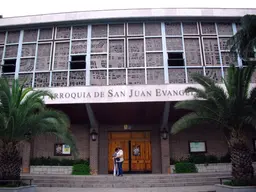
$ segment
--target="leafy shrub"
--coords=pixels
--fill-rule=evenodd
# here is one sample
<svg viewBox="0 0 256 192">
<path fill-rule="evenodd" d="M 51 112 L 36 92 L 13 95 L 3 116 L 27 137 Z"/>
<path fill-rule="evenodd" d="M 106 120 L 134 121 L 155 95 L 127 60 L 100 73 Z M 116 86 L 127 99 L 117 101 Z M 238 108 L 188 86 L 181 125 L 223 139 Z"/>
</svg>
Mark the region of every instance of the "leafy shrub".
<svg viewBox="0 0 256 192">
<path fill-rule="evenodd" d="M 194 163 L 184 162 L 179 162 L 181 163 L 176 163 L 175 166 L 175 172 L 178 173 L 197 173 L 197 169 Z"/>
<path fill-rule="evenodd" d="M 90 175 L 90 166 L 88 164 L 84 163 L 82 164 L 77 164 L 73 165 L 72 171 L 72 175 Z"/>
<path fill-rule="evenodd" d="M 219 161 L 218 157 L 214 155 L 209 155 L 207 156 L 206 157 L 206 162 L 210 164 L 211 163 L 218 163 Z"/>
<path fill-rule="evenodd" d="M 249 180 L 234 180 L 223 182 L 224 185 L 235 186 L 256 186 L 256 178 Z"/>
<path fill-rule="evenodd" d="M 191 155 L 188 157 L 188 161 L 195 164 L 202 164 L 207 163 L 207 157 L 203 154 L 196 154 L 194 155 L 195 154 Z"/>
<path fill-rule="evenodd" d="M 41 157 L 39 158 L 33 158 L 30 160 L 30 164 L 32 165 L 39 166 L 37 165 L 54 166 L 73 166 L 75 164 L 88 164 L 89 166 L 89 162 L 88 160 L 78 159 L 80 160 L 64 159 L 60 159 L 48 157 Z"/>
<path fill-rule="evenodd" d="M 231 157 L 229 153 L 228 153 L 225 155 L 220 157 L 220 162 L 223 163 L 230 163 L 231 161 Z"/>
</svg>

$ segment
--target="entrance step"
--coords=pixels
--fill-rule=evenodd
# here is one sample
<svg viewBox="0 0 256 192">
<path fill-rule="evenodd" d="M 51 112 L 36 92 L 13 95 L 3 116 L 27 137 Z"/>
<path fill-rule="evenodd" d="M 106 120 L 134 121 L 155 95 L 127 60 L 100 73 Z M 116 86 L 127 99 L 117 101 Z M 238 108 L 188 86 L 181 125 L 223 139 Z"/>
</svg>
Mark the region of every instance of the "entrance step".
<svg viewBox="0 0 256 192">
<path fill-rule="evenodd" d="M 195 186 L 212 185 L 219 183 L 219 178 L 224 177 L 230 177 L 230 173 L 196 173 L 194 174 L 179 174 L 159 175 L 155 174 L 145 175 L 125 175 L 122 177 L 115 177 L 111 175 L 86 176 L 58 175 L 23 175 L 22 178 L 33 178 L 33 183 L 39 187 L 55 187 L 78 188 L 142 188 L 165 187 Z"/>
</svg>

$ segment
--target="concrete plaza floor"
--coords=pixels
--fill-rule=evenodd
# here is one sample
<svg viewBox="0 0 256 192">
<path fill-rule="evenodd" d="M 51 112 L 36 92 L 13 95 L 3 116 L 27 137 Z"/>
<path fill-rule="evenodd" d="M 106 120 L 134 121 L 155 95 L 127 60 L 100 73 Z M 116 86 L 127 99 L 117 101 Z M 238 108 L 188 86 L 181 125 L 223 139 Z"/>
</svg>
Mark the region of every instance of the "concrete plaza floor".
<svg viewBox="0 0 256 192">
<path fill-rule="evenodd" d="M 37 192 L 103 192 L 101 191 L 108 192 L 214 192 L 215 190 L 215 186 L 209 185 L 211 186 L 197 186 L 177 187 L 171 187 L 151 188 L 65 188 L 45 187 L 39 187 L 37 188 Z"/>
</svg>

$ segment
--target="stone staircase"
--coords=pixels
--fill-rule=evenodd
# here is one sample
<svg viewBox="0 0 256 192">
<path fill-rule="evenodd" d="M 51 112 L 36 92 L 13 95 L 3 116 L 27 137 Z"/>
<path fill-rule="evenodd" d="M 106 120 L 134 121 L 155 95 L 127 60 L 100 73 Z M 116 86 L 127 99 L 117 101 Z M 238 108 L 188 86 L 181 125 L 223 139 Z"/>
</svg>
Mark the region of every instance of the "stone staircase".
<svg viewBox="0 0 256 192">
<path fill-rule="evenodd" d="M 85 176 L 59 175 L 23 175 L 22 178 L 33 178 L 33 183 L 39 187 L 55 187 L 78 188 L 141 188 L 164 187 L 169 187 L 192 186 L 213 185 L 219 183 L 219 178 L 224 177 L 230 177 L 230 173 L 197 173 L 193 174 L 176 174 L 162 175 L 155 174 L 133 175 L 125 175 L 122 177 L 114 177 L 111 175 Z"/>
</svg>

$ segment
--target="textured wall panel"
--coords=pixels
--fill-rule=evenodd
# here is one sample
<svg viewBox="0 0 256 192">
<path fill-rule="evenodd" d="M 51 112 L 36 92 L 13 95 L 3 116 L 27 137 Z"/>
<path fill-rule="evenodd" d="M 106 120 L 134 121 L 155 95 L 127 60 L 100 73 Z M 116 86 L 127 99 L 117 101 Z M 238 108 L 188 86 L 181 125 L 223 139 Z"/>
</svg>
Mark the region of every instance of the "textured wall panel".
<svg viewBox="0 0 256 192">
<path fill-rule="evenodd" d="M 21 58 L 20 63 L 20 71 L 23 72 L 29 71 L 33 71 L 34 67 L 34 58 Z"/>
<path fill-rule="evenodd" d="M 145 35 L 148 36 L 161 36 L 161 23 L 146 23 L 145 26 Z"/>
<path fill-rule="evenodd" d="M 146 50 L 149 51 L 162 51 L 162 39 L 160 38 L 147 38 L 146 41 Z"/>
<path fill-rule="evenodd" d="M 67 85 L 67 72 L 53 72 L 52 75 L 52 81 L 51 83 L 52 87 L 66 87 Z"/>
<path fill-rule="evenodd" d="M 124 60 L 124 40 L 109 40 L 109 67 L 112 68 L 121 68 L 125 67 Z"/>
<path fill-rule="evenodd" d="M 183 50 L 182 39 L 183 38 L 166 38 L 166 44 L 167 50 Z"/>
<path fill-rule="evenodd" d="M 40 31 L 39 40 L 43 40 L 52 39 L 53 33 L 52 32 L 52 28 L 43 28 L 45 29 L 40 29 Z"/>
<path fill-rule="evenodd" d="M 92 85 L 96 85 L 100 86 L 107 85 L 107 72 L 106 70 L 102 71 L 98 70 L 96 71 L 91 71 L 90 74 L 90 84 Z"/>
<path fill-rule="evenodd" d="M 48 43 L 49 44 L 38 44 L 37 58 L 36 65 L 36 69 L 37 71 L 44 70 L 49 70 L 50 60 L 51 48 L 52 44 Z"/>
<path fill-rule="evenodd" d="M 86 84 L 86 72 L 84 71 L 70 71 L 69 82 L 69 86 L 85 86 Z"/>
<path fill-rule="evenodd" d="M 221 68 L 206 68 L 205 71 L 205 75 L 210 78 L 214 80 L 216 82 L 220 83 L 222 81 L 222 77 Z"/>
<path fill-rule="evenodd" d="M 19 42 L 20 32 L 21 31 L 10 31 L 8 32 L 7 43 L 18 43 Z"/>
<path fill-rule="evenodd" d="M 193 22 L 189 23 L 185 22 L 184 24 L 183 22 L 183 31 L 184 35 L 193 35 L 198 34 L 198 27 L 196 22 Z"/>
<path fill-rule="evenodd" d="M 220 50 L 228 50 L 229 52 L 230 48 L 230 47 L 227 43 L 227 41 L 231 38 L 220 37 L 219 40 L 220 46 Z"/>
<path fill-rule="evenodd" d="M 73 26 L 72 33 L 72 39 L 83 39 L 87 38 L 87 26 Z"/>
<path fill-rule="evenodd" d="M 107 37 L 107 25 L 93 25 L 92 28 L 92 36 L 93 38 L 98 37 Z"/>
<path fill-rule="evenodd" d="M 159 66 L 163 66 L 163 53 L 147 53 L 146 56 L 146 62 L 148 67 Z"/>
<path fill-rule="evenodd" d="M 106 68 L 107 66 L 107 55 L 91 55 L 91 59 L 90 64 L 91 62 L 91 68 Z"/>
<path fill-rule="evenodd" d="M 5 51 L 5 58 L 8 58 L 17 57 L 18 45 L 7 45 Z"/>
<path fill-rule="evenodd" d="M 186 62 L 187 66 L 198 66 L 202 65 L 200 50 L 200 48 L 199 39 L 195 38 L 190 38 L 192 39 L 187 38 L 185 40 L 184 38 L 185 50 L 186 58 Z"/>
<path fill-rule="evenodd" d="M 145 66 L 144 59 L 144 40 L 142 39 L 130 39 L 128 43 L 129 61 L 129 67 L 140 67 Z"/>
<path fill-rule="evenodd" d="M 68 69 L 69 51 L 69 44 L 68 42 L 65 42 L 61 43 L 57 43 L 55 44 L 55 48 L 54 65 L 54 69 L 60 70 L 63 69 Z"/>
<path fill-rule="evenodd" d="M 184 67 L 183 69 L 168 69 L 169 81 L 170 84 L 179 84 L 186 83 L 185 71 Z"/>
<path fill-rule="evenodd" d="M 141 23 L 129 23 L 128 26 L 128 35 L 134 35 L 132 36 L 137 35 L 141 35 L 139 36 L 143 35 L 143 24 Z"/>
<path fill-rule="evenodd" d="M 107 52 L 107 40 L 92 40 L 91 43 L 91 52 L 94 53 L 98 53 Z"/>
<path fill-rule="evenodd" d="M 38 31 L 37 29 L 34 29 L 30 30 L 25 30 L 24 33 L 23 42 L 36 42 L 37 41 Z"/>
<path fill-rule="evenodd" d="M 117 69 L 119 70 L 109 70 L 109 85 L 125 85 L 126 83 L 126 70 L 121 70 Z"/>
<path fill-rule="evenodd" d="M 2 62 L 3 54 L 3 49 L 5 48 L 1 47 L 0 48 L 0 62 Z"/>
<path fill-rule="evenodd" d="M 218 34 L 221 35 L 228 35 L 232 36 L 233 35 L 232 24 L 230 23 L 218 23 L 217 26 L 218 30 Z"/>
<path fill-rule="evenodd" d="M 112 36 L 124 36 L 124 24 L 110 24 L 109 27 L 109 35 Z"/>
<path fill-rule="evenodd" d="M 203 69 L 201 68 L 190 69 L 192 68 L 188 69 L 187 68 L 188 82 L 189 83 L 197 83 L 191 78 L 191 74 L 196 73 L 204 74 L 203 71 Z"/>
<path fill-rule="evenodd" d="M 5 32 L 0 32 L 0 44 L 4 44 L 5 42 Z"/>
<path fill-rule="evenodd" d="M 71 47 L 71 54 L 86 54 L 87 50 L 87 41 L 73 41 Z"/>
<path fill-rule="evenodd" d="M 19 81 L 23 83 L 24 82 L 25 82 L 24 86 L 27 87 L 31 87 L 32 85 L 33 74 L 19 74 Z"/>
<path fill-rule="evenodd" d="M 35 56 L 36 44 L 23 44 L 22 47 L 22 54 L 21 52 L 22 57 Z"/>
<path fill-rule="evenodd" d="M 59 39 L 69 39 L 70 37 L 70 32 L 71 28 L 69 27 L 57 27 L 56 34 L 56 38 Z"/>
<path fill-rule="evenodd" d="M 237 58 L 236 54 L 228 52 L 223 52 L 221 53 L 222 61 L 222 65 L 228 65 L 233 64 L 237 65 L 238 64 L 237 59 Z"/>
<path fill-rule="evenodd" d="M 147 84 L 163 84 L 164 82 L 164 69 L 147 69 Z"/>
<path fill-rule="evenodd" d="M 128 72 L 128 84 L 145 84 L 145 70 L 143 69 L 129 69 Z"/>
<path fill-rule="evenodd" d="M 212 34 L 210 35 L 216 34 L 216 28 L 215 23 L 201 23 L 202 30 L 202 34 Z"/>
<path fill-rule="evenodd" d="M 166 35 L 179 35 L 183 34 L 181 32 L 181 24 L 179 23 L 165 23 L 165 29 Z"/>
<path fill-rule="evenodd" d="M 35 73 L 35 76 L 34 87 L 49 87 L 50 77 L 50 73 Z"/>
<path fill-rule="evenodd" d="M 213 38 L 209 39 L 211 38 L 204 38 L 203 41 L 204 46 L 205 60 L 205 64 L 208 65 L 214 66 L 215 65 L 220 65 L 220 59 L 218 45 L 217 39 Z"/>
</svg>

